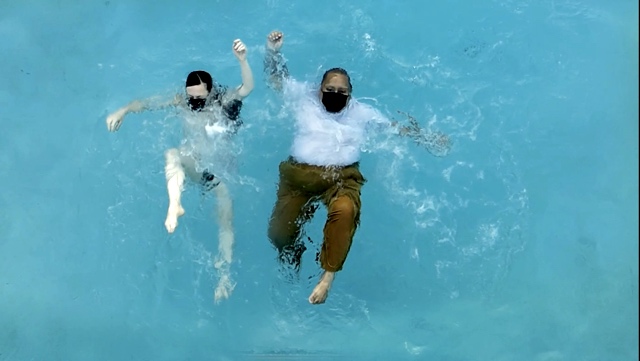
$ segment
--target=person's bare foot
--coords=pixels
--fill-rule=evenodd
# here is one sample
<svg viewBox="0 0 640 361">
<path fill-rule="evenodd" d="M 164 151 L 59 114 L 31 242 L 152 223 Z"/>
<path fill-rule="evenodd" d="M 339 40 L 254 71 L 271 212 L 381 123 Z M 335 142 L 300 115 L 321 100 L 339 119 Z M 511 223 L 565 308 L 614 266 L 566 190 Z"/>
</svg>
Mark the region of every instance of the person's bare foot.
<svg viewBox="0 0 640 361">
<path fill-rule="evenodd" d="M 312 292 L 309 298 L 309 302 L 312 304 L 321 304 L 325 302 L 328 296 L 328 293 L 330 289 L 335 276 L 335 272 L 325 271 L 321 277 L 320 280 Z"/>
<path fill-rule="evenodd" d="M 169 233 L 173 233 L 178 225 L 178 217 L 182 216 L 185 212 L 182 206 L 179 204 L 177 205 L 170 205 L 167 212 L 167 217 L 165 223 L 165 227 Z"/>
</svg>

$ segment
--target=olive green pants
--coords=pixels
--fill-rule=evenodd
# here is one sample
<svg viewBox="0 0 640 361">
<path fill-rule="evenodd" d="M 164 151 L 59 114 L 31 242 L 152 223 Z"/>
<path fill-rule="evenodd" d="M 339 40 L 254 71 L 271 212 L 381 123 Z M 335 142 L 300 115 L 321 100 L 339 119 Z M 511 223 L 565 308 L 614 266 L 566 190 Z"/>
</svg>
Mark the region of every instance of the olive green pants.
<svg viewBox="0 0 640 361">
<path fill-rule="evenodd" d="M 344 167 L 324 167 L 298 163 L 291 158 L 280 163 L 279 170 L 280 175 L 276 202 L 269 223 L 268 236 L 275 247 L 281 252 L 288 246 L 292 246 L 298 239 L 300 235 L 300 229 L 313 215 L 315 202 L 321 201 L 328 208 L 328 214 L 323 233 L 324 237 L 319 259 L 321 265 L 324 270 L 335 272 L 341 270 L 351 246 L 352 240 L 359 222 L 361 206 L 360 191 L 362 186 L 366 181 L 360 172 L 357 163 Z"/>
</svg>

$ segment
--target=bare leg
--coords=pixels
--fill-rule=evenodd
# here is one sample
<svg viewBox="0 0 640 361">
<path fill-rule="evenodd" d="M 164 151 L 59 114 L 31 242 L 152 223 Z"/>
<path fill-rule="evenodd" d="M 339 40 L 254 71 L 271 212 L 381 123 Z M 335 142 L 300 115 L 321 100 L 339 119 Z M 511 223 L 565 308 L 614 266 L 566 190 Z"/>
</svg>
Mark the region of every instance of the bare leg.
<svg viewBox="0 0 640 361">
<path fill-rule="evenodd" d="M 233 208 L 232 201 L 226 183 L 222 182 L 214 188 L 217 200 L 217 210 L 219 229 L 219 238 L 218 253 L 214 265 L 218 272 L 220 278 L 214 294 L 215 302 L 228 298 L 235 287 L 235 283 L 231 280 L 230 271 L 230 267 L 232 260 L 233 247 L 234 241 L 233 218 Z"/>
<path fill-rule="evenodd" d="M 197 183 L 201 181 L 202 174 L 196 170 L 196 161 L 192 155 L 187 156 L 180 153 L 180 159 L 183 169 L 185 173 L 193 182 Z"/>
<path fill-rule="evenodd" d="M 325 271 L 321 277 L 319 282 L 314 289 L 311 294 L 308 301 L 312 304 L 321 304 L 325 302 L 328 296 L 329 291 L 335 277 L 335 272 Z"/>
<path fill-rule="evenodd" d="M 169 203 L 165 225 L 166 228 L 169 233 L 173 233 L 178 224 L 178 217 L 182 216 L 185 212 L 181 204 L 181 193 L 183 189 L 185 174 L 181 161 L 179 153 L 177 149 L 173 148 L 166 151 L 165 156 L 166 163 L 165 168 L 165 174 L 167 182 L 167 188 L 169 199 Z"/>
</svg>

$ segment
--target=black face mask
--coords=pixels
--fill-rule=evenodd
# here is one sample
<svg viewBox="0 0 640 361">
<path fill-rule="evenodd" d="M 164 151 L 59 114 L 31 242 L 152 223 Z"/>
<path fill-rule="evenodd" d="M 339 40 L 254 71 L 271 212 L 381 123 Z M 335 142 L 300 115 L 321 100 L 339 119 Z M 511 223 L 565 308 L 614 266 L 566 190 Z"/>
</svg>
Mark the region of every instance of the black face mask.
<svg viewBox="0 0 640 361">
<path fill-rule="evenodd" d="M 206 99 L 193 98 L 189 98 L 188 101 L 188 103 L 190 107 L 193 111 L 198 111 L 202 110 L 205 106 L 206 102 Z"/>
<path fill-rule="evenodd" d="M 348 95 L 340 93 L 334 92 L 322 92 L 323 96 L 322 97 L 322 102 L 328 112 L 335 113 L 339 112 L 346 106 L 348 99 Z"/>
</svg>

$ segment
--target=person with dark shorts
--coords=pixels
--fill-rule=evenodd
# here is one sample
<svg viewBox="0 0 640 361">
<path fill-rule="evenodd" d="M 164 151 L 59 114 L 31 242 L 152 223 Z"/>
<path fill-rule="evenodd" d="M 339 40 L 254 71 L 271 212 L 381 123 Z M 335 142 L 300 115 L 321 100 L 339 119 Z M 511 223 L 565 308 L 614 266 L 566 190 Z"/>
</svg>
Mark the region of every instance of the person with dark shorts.
<svg viewBox="0 0 640 361">
<path fill-rule="evenodd" d="M 181 196 L 186 176 L 202 185 L 205 191 L 214 189 L 218 201 L 219 243 L 219 254 L 214 266 L 222 272 L 219 285 L 215 293 L 216 300 L 228 297 L 234 286 L 229 277 L 228 268 L 231 262 L 234 234 L 232 224 L 232 202 L 227 188 L 215 171 L 208 168 L 203 158 L 221 158 L 226 156 L 223 152 L 225 147 L 217 145 L 229 141 L 242 125 L 240 114 L 243 99 L 251 93 L 254 87 L 253 75 L 246 58 L 246 46 L 238 39 L 233 42 L 232 49 L 240 64 L 242 84 L 234 89 L 229 89 L 216 83 L 209 73 L 202 70 L 193 71 L 186 77 L 185 88 L 186 95 L 179 94 L 169 101 L 159 101 L 154 98 L 132 102 L 108 116 L 106 120 L 108 130 L 114 132 L 120 128 L 125 115 L 173 106 L 183 110 L 185 136 L 180 147 L 168 149 L 165 153 L 165 172 L 169 202 L 165 226 L 168 233 L 173 233 L 178 225 L 178 218 L 185 213 L 181 203 Z M 215 154 L 210 154 L 213 148 Z"/>
</svg>

